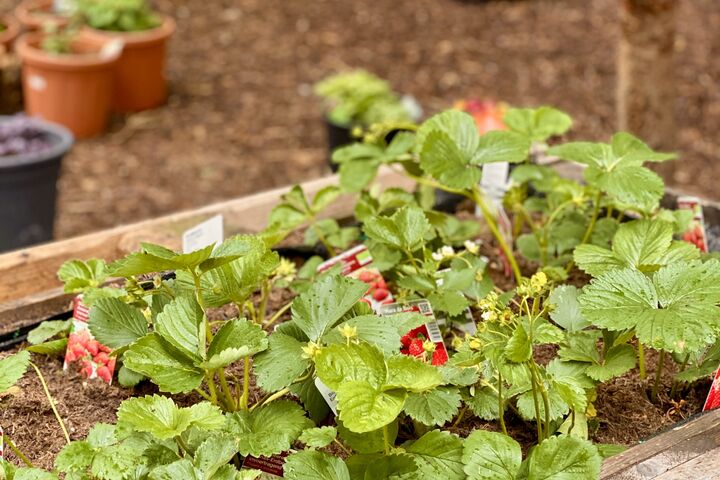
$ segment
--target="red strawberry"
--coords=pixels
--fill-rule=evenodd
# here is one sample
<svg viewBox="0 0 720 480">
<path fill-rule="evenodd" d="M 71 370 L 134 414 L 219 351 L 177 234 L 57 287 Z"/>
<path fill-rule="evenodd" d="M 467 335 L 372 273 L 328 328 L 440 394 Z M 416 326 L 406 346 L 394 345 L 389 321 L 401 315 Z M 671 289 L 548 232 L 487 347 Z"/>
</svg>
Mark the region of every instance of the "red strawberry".
<svg viewBox="0 0 720 480">
<path fill-rule="evenodd" d="M 89 351 L 92 356 L 96 356 L 99 352 L 99 347 L 100 345 L 98 341 L 94 340 L 90 340 L 87 345 L 87 350 Z"/>
<path fill-rule="evenodd" d="M 88 362 L 89 363 L 84 364 L 84 365 L 81 370 L 81 375 L 87 378 L 91 377 L 93 373 L 93 368 L 92 364 Z"/>
<path fill-rule="evenodd" d="M 387 289 L 387 285 L 385 281 L 381 276 L 377 281 L 376 284 L 377 288 L 386 289 Z"/>
<path fill-rule="evenodd" d="M 109 358 L 106 352 L 100 352 L 94 357 L 94 361 L 99 364 L 103 364 L 104 365 L 108 363 Z"/>
<path fill-rule="evenodd" d="M 377 288 L 373 293 L 373 298 L 377 301 L 381 301 L 387 298 L 389 294 L 389 290 Z"/>
<path fill-rule="evenodd" d="M 367 270 L 361 271 L 358 277 L 359 279 L 360 280 L 366 283 L 370 283 L 374 281 L 376 275 L 372 272 Z"/>
<path fill-rule="evenodd" d="M 424 353 L 423 342 L 421 339 L 414 339 L 411 343 L 408 349 L 409 353 L 414 356 L 418 357 L 423 355 Z"/>
<path fill-rule="evenodd" d="M 389 297 L 381 302 L 381 304 L 386 305 L 392 304 L 395 301 Z"/>
<path fill-rule="evenodd" d="M 116 363 L 116 358 L 114 357 L 110 357 L 108 360 L 107 365 L 108 369 L 112 372 L 114 371 Z"/>
<path fill-rule="evenodd" d="M 73 349 L 68 349 L 65 356 L 65 362 L 69 364 L 75 361 L 76 359 L 75 355 L 72 350 Z"/>
<path fill-rule="evenodd" d="M 401 337 L 401 342 L 404 347 L 409 347 L 409 346 L 413 339 L 410 335 L 411 334 L 407 334 Z"/>
<path fill-rule="evenodd" d="M 87 351 L 84 346 L 78 343 L 76 343 L 72 345 L 71 350 L 73 352 L 75 359 L 79 359 L 87 355 Z"/>
<path fill-rule="evenodd" d="M 102 352 L 109 353 L 113 350 L 111 348 L 106 346 L 100 343 L 99 348 Z"/>
<path fill-rule="evenodd" d="M 437 348 L 433 353 L 432 360 L 431 364 L 437 366 L 445 364 L 449 360 L 446 352 L 444 348 Z"/>
<path fill-rule="evenodd" d="M 97 370 L 97 376 L 109 383 L 110 383 L 112 378 L 112 374 L 110 370 L 109 370 L 107 366 L 99 366 Z"/>
</svg>

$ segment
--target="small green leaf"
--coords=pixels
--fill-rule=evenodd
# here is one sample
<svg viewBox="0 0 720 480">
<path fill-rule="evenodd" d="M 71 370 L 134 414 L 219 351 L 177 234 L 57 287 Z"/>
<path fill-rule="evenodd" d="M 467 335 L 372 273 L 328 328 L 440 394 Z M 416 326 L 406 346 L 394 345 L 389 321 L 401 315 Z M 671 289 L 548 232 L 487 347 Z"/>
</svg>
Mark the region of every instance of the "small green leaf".
<svg viewBox="0 0 720 480">
<path fill-rule="evenodd" d="M 402 388 L 412 392 L 421 393 L 435 388 L 443 383 L 443 378 L 438 368 L 432 365 L 426 363 L 414 357 L 406 355 L 397 355 L 387 359 L 387 365 L 388 377 L 384 387 L 385 389 Z"/>
<path fill-rule="evenodd" d="M 526 136 L 515 132 L 507 131 L 489 131 L 480 137 L 479 148 L 475 153 L 470 161 L 473 164 L 478 165 L 496 162 L 500 162 L 519 163 L 524 161 L 528 158 L 531 142 Z"/>
<path fill-rule="evenodd" d="M 322 448 L 332 443 L 337 435 L 337 428 L 330 426 L 324 426 L 322 427 L 318 427 L 307 429 L 300 435 L 299 440 L 304 443 L 309 447 L 314 448 Z"/>
<path fill-rule="evenodd" d="M 53 337 L 61 333 L 68 333 L 72 324 L 72 320 L 49 320 L 41 323 L 40 325 L 29 332 L 27 338 L 28 342 L 34 345 L 40 344 Z"/>
<path fill-rule="evenodd" d="M 241 358 L 251 356 L 267 348 L 268 342 L 267 336 L 260 326 L 243 319 L 235 319 L 225 322 L 214 336 L 207 353 L 208 360 L 199 365 L 204 369 L 213 370 L 227 366 Z"/>
<path fill-rule="evenodd" d="M 612 378 L 623 374 L 635 367 L 636 361 L 636 357 L 635 352 L 632 346 L 627 344 L 622 344 L 611 347 L 606 354 L 602 364 L 591 365 L 587 368 L 586 373 L 589 377 L 600 382 L 604 382 Z"/>
<path fill-rule="evenodd" d="M 204 473 L 206 479 L 211 479 L 216 472 L 226 465 L 234 457 L 237 452 L 236 441 L 231 435 L 225 434 L 211 436 L 200 445 L 195 452 L 193 461 L 197 469 Z"/>
<path fill-rule="evenodd" d="M 178 408 L 170 398 L 155 395 L 125 400 L 118 409 L 118 426 L 129 428 L 136 431 L 149 433 L 160 439 L 168 439 L 179 435 L 195 424 L 202 426 L 209 423 L 213 427 L 217 427 L 215 420 L 208 422 L 209 418 L 207 414 L 194 418 L 192 408 Z M 205 412 L 213 411 L 215 418 L 222 415 L 215 406 L 212 411 L 204 407 Z"/>
<path fill-rule="evenodd" d="M 583 316 L 577 299 L 579 294 L 577 287 L 570 285 L 562 285 L 553 289 L 547 301 L 554 307 L 550 314 L 551 319 L 564 329 L 570 332 L 579 331 L 590 325 L 590 323 Z"/>
<path fill-rule="evenodd" d="M 554 108 L 546 106 L 542 106 L 536 109 L 526 108 L 512 108 L 507 111 L 503 118 L 505 125 L 513 131 L 523 134 L 532 141 L 541 142 L 545 142 L 549 137 L 561 135 L 568 131 L 572 125 L 572 120 L 570 116 L 563 112 Z"/>
<path fill-rule="evenodd" d="M 102 423 L 97 423 L 92 427 L 87 436 L 87 443 L 93 448 L 101 448 L 116 444 L 117 443 L 117 439 L 115 435 L 115 426 L 110 424 Z"/>
<path fill-rule="evenodd" d="M 532 354 L 532 346 L 528 335 L 523 325 L 518 324 L 509 339 L 505 348 L 505 352 L 508 359 L 516 363 L 522 363 L 528 360 Z"/>
<path fill-rule="evenodd" d="M 413 252 L 422 246 L 428 234 L 432 231 L 432 227 L 421 208 L 414 206 L 407 206 L 397 210 L 391 217 L 376 217 L 369 219 L 364 226 L 364 231 L 369 238 L 401 250 Z"/>
<path fill-rule="evenodd" d="M 205 333 L 202 329 L 203 319 L 203 311 L 194 299 L 183 297 L 178 297 L 171 302 L 157 315 L 155 323 L 155 332 L 184 355 L 196 362 L 201 361 L 205 340 Z"/>
<path fill-rule="evenodd" d="M 30 362 L 30 354 L 26 351 L 21 351 L 17 353 L 0 359 L 0 392 L 4 392 L 15 385 L 18 380 L 25 374 Z"/>
<path fill-rule="evenodd" d="M 268 392 L 277 391 L 288 386 L 306 371 L 310 365 L 310 361 L 302 357 L 302 348 L 306 344 L 296 339 L 280 332 L 276 332 L 268 337 L 268 349 L 258 354 L 253 360 L 253 364 L 259 387 Z"/>
<path fill-rule="evenodd" d="M 84 472 L 91 464 L 96 451 L 90 445 L 87 441 L 74 441 L 64 446 L 55 459 L 55 467 L 61 472 Z"/>
<path fill-rule="evenodd" d="M 42 343 L 35 345 L 30 345 L 25 349 L 30 352 L 44 355 L 55 356 L 64 355 L 67 348 L 68 338 L 64 338 L 62 339 L 54 340 Z"/>
<path fill-rule="evenodd" d="M 407 399 L 404 408 L 405 413 L 415 420 L 427 425 L 431 425 L 442 426 L 451 420 L 458 412 L 461 402 L 461 397 L 457 388 L 451 387 L 442 387 L 423 393 L 411 393 Z"/>
<path fill-rule="evenodd" d="M 379 388 L 366 381 L 351 380 L 342 382 L 336 390 L 338 403 L 339 417 L 347 428 L 358 433 L 369 432 L 380 428 L 394 421 L 403 408 L 407 394 L 405 390 L 399 389 L 381 391 Z"/>
<path fill-rule="evenodd" d="M 315 359 L 315 363 L 317 375 L 328 387 L 336 391 L 344 383 L 350 381 L 363 381 L 379 388 L 386 380 L 388 370 L 382 352 L 376 347 L 366 343 L 345 345 L 341 344 L 336 344 L 323 348 Z"/>
</svg>

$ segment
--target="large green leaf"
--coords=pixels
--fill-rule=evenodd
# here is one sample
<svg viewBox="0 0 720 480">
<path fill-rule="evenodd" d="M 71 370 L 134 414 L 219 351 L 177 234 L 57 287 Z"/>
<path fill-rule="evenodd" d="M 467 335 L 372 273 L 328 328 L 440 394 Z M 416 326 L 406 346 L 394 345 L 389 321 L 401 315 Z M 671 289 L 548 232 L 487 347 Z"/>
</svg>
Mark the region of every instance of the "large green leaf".
<svg viewBox="0 0 720 480">
<path fill-rule="evenodd" d="M 306 429 L 299 438 L 299 441 L 311 448 L 322 448 L 331 444 L 337 436 L 337 428 L 330 426 L 324 426 L 322 427 L 317 427 Z"/>
<path fill-rule="evenodd" d="M 293 337 L 280 332 L 275 332 L 268 338 L 268 349 L 258 354 L 254 359 L 253 363 L 257 381 L 257 385 L 267 392 L 277 391 L 288 386 L 297 378 L 307 370 L 310 365 L 310 361 L 302 357 L 304 343 Z"/>
<path fill-rule="evenodd" d="M 528 156 L 531 143 L 529 139 L 523 135 L 515 132 L 505 131 L 490 131 L 480 137 L 479 148 L 475 153 L 470 162 L 477 165 L 496 162 L 502 162 L 517 163 L 525 161 Z"/>
<path fill-rule="evenodd" d="M 583 317 L 577 298 L 579 294 L 577 287 L 570 285 L 562 285 L 553 289 L 547 301 L 554 307 L 550 314 L 551 319 L 566 330 L 571 332 L 581 330 L 591 324 Z"/>
<path fill-rule="evenodd" d="M 306 417 L 301 407 L 295 402 L 284 400 L 280 400 L 259 407 L 251 411 L 244 411 L 236 412 L 228 416 L 226 430 L 234 436 L 238 442 L 240 455 L 268 456 L 280 453 L 289 449 L 294 441 L 299 437 L 303 430 L 313 426 L 311 421 Z"/>
<path fill-rule="evenodd" d="M 203 378 L 203 371 L 194 364 L 192 359 L 187 357 L 157 334 L 153 333 L 146 336 L 131 345 L 124 355 L 124 365 L 133 371 L 147 376 L 163 391 L 175 393 L 189 392 L 200 386 Z"/>
<path fill-rule="evenodd" d="M 690 261 L 699 258 L 700 253 L 698 249 L 687 243 L 673 241 L 673 225 L 669 222 L 654 220 L 637 220 L 620 225 L 613 239 L 612 250 L 590 245 L 581 245 L 575 250 L 574 257 L 579 267 L 595 277 L 615 268 L 631 267 L 646 273 L 650 273 L 669 263 Z"/>
<path fill-rule="evenodd" d="M 635 351 L 631 345 L 626 344 L 622 344 L 611 347 L 606 353 L 602 363 L 591 365 L 587 368 L 586 373 L 589 377 L 600 382 L 604 382 L 612 378 L 623 374 L 635 367 L 636 356 Z"/>
<path fill-rule="evenodd" d="M 336 390 L 338 403 L 339 418 L 348 429 L 358 433 L 369 432 L 380 428 L 393 422 L 402 411 L 407 394 L 404 389 L 382 390 L 376 386 L 366 381 L 351 380 L 342 382 Z"/>
<path fill-rule="evenodd" d="M 591 479 L 599 477 L 602 459 L 598 452 L 596 447 L 589 442 L 576 437 L 563 435 L 559 437 L 550 437 L 533 450 L 528 460 L 528 480 L 566 480 Z"/>
<path fill-rule="evenodd" d="M 341 459 L 323 452 L 306 450 L 291 454 L 286 460 L 283 469 L 284 478 L 292 480 L 305 480 L 309 479 L 320 480 L 350 480 L 350 475 L 347 467 Z"/>
<path fill-rule="evenodd" d="M 344 382 L 353 381 L 364 381 L 378 388 L 386 382 L 388 370 L 382 352 L 375 346 L 365 343 L 347 345 L 343 344 L 336 344 L 323 348 L 315 359 L 315 364 L 317 375 L 330 389 L 337 390 Z"/>
<path fill-rule="evenodd" d="M 462 460 L 465 466 L 463 471 L 468 475 L 468 480 L 515 480 L 522 460 L 520 445 L 510 437 L 499 433 L 480 430 L 476 430 L 467 437 L 464 446 Z"/>
<path fill-rule="evenodd" d="M 21 351 L 17 353 L 6 357 L 0 360 L 0 392 L 4 392 L 10 388 L 25 374 L 30 362 L 30 354 L 26 351 Z"/>
<path fill-rule="evenodd" d="M 103 344 L 111 348 L 121 348 L 134 342 L 148 333 L 148 322 L 138 308 L 126 304 L 117 298 L 101 298 L 96 301 L 89 314 L 89 328 L 94 337 Z"/>
<path fill-rule="evenodd" d="M 178 297 L 164 307 L 161 313 L 157 315 L 154 326 L 156 333 L 178 350 L 197 363 L 202 360 L 205 343 L 205 332 L 203 328 L 203 311 L 194 299 L 183 297 Z"/>
<path fill-rule="evenodd" d="M 211 436 L 200 445 L 195 452 L 193 461 L 196 467 L 204 474 L 206 479 L 211 479 L 215 473 L 226 465 L 234 457 L 237 452 L 236 441 L 231 435 L 225 434 Z"/>
<path fill-rule="evenodd" d="M 441 478 L 449 480 L 462 480 L 466 478 L 462 461 L 463 449 L 463 440 L 452 433 L 434 430 L 427 433 L 408 446 L 404 446 L 406 452 L 413 455 L 418 466 L 425 478 Z"/>
<path fill-rule="evenodd" d="M 397 355 L 387 359 L 387 365 L 388 377 L 385 383 L 385 388 L 402 388 L 412 392 L 420 393 L 430 390 L 444 383 L 444 380 L 439 369 L 435 366 L 426 363 L 412 356 L 404 355 Z"/>
<path fill-rule="evenodd" d="M 716 306 L 720 299 L 720 264 L 716 259 L 704 263 L 694 261 L 683 264 L 677 263 L 662 267 L 651 279 L 633 269 L 614 270 L 606 273 L 595 279 L 586 287 L 579 299 L 584 316 L 599 327 L 615 331 L 634 328 L 638 339 L 648 346 L 672 352 L 695 352 L 714 342 L 720 323 L 720 309 Z"/>
<path fill-rule="evenodd" d="M 321 337 L 357 303 L 367 292 L 367 284 L 361 281 L 338 275 L 328 275 L 317 279 L 309 289 L 294 300 L 292 308 L 292 316 L 295 323 L 311 340 L 316 341 Z"/>
<path fill-rule="evenodd" d="M 422 209 L 415 206 L 406 206 L 396 211 L 391 217 L 376 217 L 368 219 L 364 226 L 364 231 L 369 238 L 401 250 L 413 252 L 422 246 L 428 234 L 432 231 L 432 227 Z"/>
<path fill-rule="evenodd" d="M 147 432 L 160 439 L 172 438 L 181 434 L 192 426 L 208 430 L 214 430 L 222 427 L 224 419 L 220 410 L 206 402 L 187 408 L 178 407 L 170 398 L 157 395 L 127 399 L 118 408 L 118 426 L 141 432 Z"/>
<path fill-rule="evenodd" d="M 470 188 L 479 182 L 481 175 L 480 169 L 472 162 L 475 156 L 475 151 L 463 151 L 453 140 L 451 136 L 442 131 L 437 130 L 427 133 L 420 155 L 420 164 L 423 170 L 443 184 L 454 189 L 465 189 Z"/>
<path fill-rule="evenodd" d="M 200 365 L 204 369 L 214 370 L 229 365 L 241 358 L 251 356 L 267 348 L 268 342 L 267 336 L 261 327 L 244 319 L 235 319 L 225 322 L 215 335 L 207 351 L 207 360 Z"/>
</svg>

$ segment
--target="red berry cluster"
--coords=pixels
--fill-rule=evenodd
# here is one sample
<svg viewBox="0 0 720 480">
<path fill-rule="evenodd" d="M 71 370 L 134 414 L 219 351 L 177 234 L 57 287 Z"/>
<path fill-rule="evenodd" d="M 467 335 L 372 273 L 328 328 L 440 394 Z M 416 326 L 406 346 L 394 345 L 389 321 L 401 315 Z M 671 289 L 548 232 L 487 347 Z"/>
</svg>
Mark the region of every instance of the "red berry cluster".
<svg viewBox="0 0 720 480">
<path fill-rule="evenodd" d="M 426 353 L 423 346 L 424 342 L 428 339 L 428 334 L 426 326 L 423 325 L 412 330 L 403 336 L 401 338 L 401 354 L 409 355 L 426 360 Z M 432 354 L 431 364 L 437 366 L 442 365 L 447 362 L 448 358 L 447 354 L 444 348 L 436 348 Z"/>
<path fill-rule="evenodd" d="M 697 248 L 704 252 L 706 251 L 705 239 L 703 234 L 703 230 L 700 224 L 698 222 L 694 227 L 687 231 L 683 236 L 684 240 L 693 244 L 697 246 Z"/>
<path fill-rule="evenodd" d="M 358 277 L 359 279 L 369 285 L 367 294 L 372 296 L 374 300 L 383 304 L 390 304 L 394 302 L 391 297 L 385 281 L 380 273 L 375 272 L 368 270 L 363 270 Z"/>
<path fill-rule="evenodd" d="M 86 330 L 81 330 L 71 334 L 69 338 L 65 357 L 65 361 L 68 365 L 74 362 L 78 362 L 81 367 L 80 374 L 89 379 L 93 374 L 94 366 L 96 367 L 95 372 L 98 377 L 109 383 L 111 382 L 112 377 L 115 366 L 116 359 L 108 355 L 112 350 L 91 337 L 90 333 Z"/>
</svg>

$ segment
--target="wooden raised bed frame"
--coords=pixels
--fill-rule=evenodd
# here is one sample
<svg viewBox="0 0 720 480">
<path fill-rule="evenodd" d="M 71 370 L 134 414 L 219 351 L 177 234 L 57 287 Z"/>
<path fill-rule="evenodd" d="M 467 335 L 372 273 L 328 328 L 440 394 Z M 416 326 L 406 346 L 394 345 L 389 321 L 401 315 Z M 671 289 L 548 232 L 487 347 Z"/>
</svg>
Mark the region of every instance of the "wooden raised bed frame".
<svg viewBox="0 0 720 480">
<path fill-rule="evenodd" d="M 270 211 L 289 188 L 286 187 L 153 219 L 0 255 L 0 334 L 6 334 L 69 310 L 70 295 L 64 294 L 56 273 L 62 263 L 70 259 L 100 258 L 111 261 L 139 248 L 141 242 L 147 241 L 161 244 L 174 249 L 180 249 L 182 231 L 218 213 L 224 216 L 226 235 L 258 232 L 264 228 Z M 710 479 L 720 477 L 720 409 L 695 418 L 605 461 L 601 475 L 601 480 L 667 480 L 685 478 Z M 354 202 L 346 196 L 327 210 L 324 215 L 339 218 L 346 218 L 352 215 Z M 392 186 L 411 187 L 413 182 L 389 170 L 383 170 L 377 180 L 385 188 Z M 337 176 L 332 176 L 305 182 L 302 187 L 310 197 L 325 186 L 337 184 Z M 720 223 L 720 207 L 712 205 L 707 217 L 713 223 Z M 578 176 L 578 169 L 562 172 L 570 176 Z"/>
</svg>

